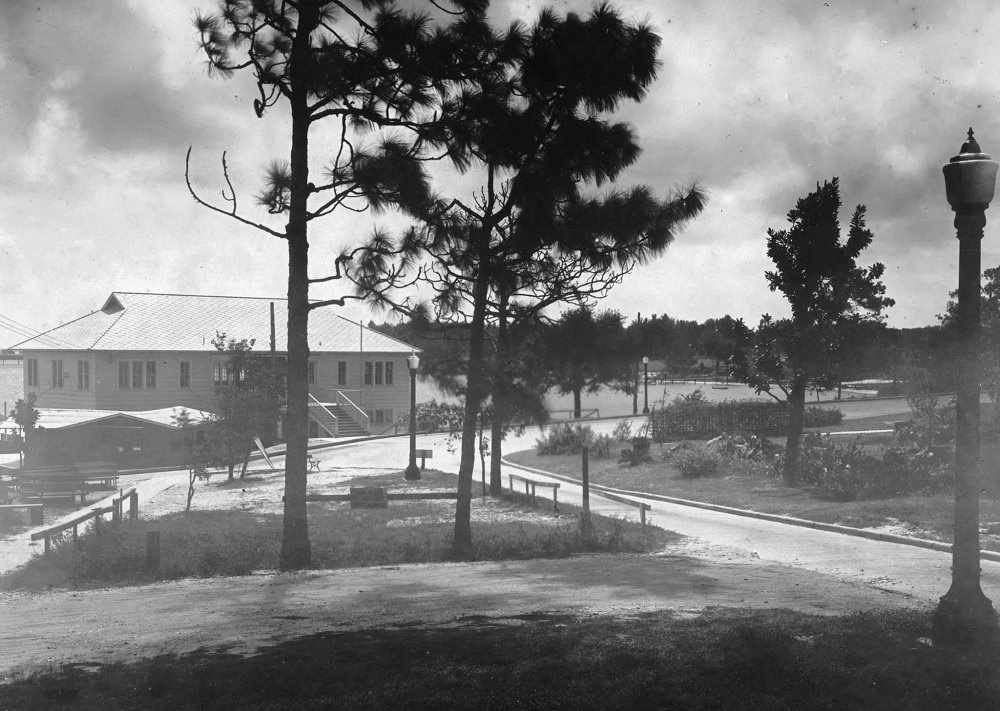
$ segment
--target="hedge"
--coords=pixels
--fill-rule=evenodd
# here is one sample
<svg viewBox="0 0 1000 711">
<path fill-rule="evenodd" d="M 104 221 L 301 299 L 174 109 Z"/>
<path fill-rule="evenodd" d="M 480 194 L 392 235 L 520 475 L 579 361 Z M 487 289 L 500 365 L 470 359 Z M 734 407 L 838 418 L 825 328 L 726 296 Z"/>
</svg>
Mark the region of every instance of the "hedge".
<svg viewBox="0 0 1000 711">
<path fill-rule="evenodd" d="M 650 435 L 655 441 L 662 442 L 679 438 L 709 438 L 725 432 L 741 432 L 769 436 L 786 434 L 788 426 L 788 407 L 783 403 L 752 400 L 726 401 L 715 403 L 702 400 L 678 401 L 650 413 Z M 809 428 L 840 424 L 843 418 L 843 413 L 835 409 L 807 406 L 805 412 L 805 426 Z"/>
</svg>

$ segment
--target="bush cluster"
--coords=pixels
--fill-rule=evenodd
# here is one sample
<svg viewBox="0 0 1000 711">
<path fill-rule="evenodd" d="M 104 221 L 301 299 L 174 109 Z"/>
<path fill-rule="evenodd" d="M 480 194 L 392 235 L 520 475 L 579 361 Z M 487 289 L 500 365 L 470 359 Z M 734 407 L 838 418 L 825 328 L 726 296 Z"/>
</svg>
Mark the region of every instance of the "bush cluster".
<svg viewBox="0 0 1000 711">
<path fill-rule="evenodd" d="M 416 422 L 418 432 L 456 432 L 462 429 L 464 417 L 464 405 L 457 403 L 439 403 L 435 400 L 416 404 Z M 403 428 L 409 428 L 410 414 L 408 409 L 397 417 L 396 424 Z"/>
<path fill-rule="evenodd" d="M 594 439 L 594 435 L 590 426 L 577 424 L 562 423 L 549 427 L 536 442 L 536 452 L 541 455 L 552 455 L 579 454 L 583 446 L 590 446 Z"/>
<path fill-rule="evenodd" d="M 703 447 L 685 449 L 679 452 L 673 460 L 681 476 L 685 478 L 701 478 L 712 477 L 718 474 L 722 459 L 720 454 Z"/>
<path fill-rule="evenodd" d="M 803 438 L 799 456 L 799 476 L 801 481 L 815 486 L 832 499 L 840 501 L 883 498 L 922 492 L 938 491 L 951 486 L 953 479 L 950 458 L 930 449 L 918 449 L 897 445 L 870 452 L 864 449 L 857 439 L 846 445 L 835 445 L 829 438 L 810 432 Z M 781 471 L 780 457 L 775 471 Z"/>
<path fill-rule="evenodd" d="M 650 426 L 653 439 L 659 443 L 679 438 L 710 438 L 725 432 L 745 432 L 763 435 L 780 435 L 786 433 L 788 426 L 788 406 L 783 403 L 752 400 L 726 401 L 715 403 L 706 400 L 696 391 L 690 396 L 681 396 L 665 407 L 655 410 L 650 416 Z M 805 410 L 805 426 L 810 428 L 837 425 L 843 420 L 843 413 L 835 408 L 808 406 Z"/>
</svg>

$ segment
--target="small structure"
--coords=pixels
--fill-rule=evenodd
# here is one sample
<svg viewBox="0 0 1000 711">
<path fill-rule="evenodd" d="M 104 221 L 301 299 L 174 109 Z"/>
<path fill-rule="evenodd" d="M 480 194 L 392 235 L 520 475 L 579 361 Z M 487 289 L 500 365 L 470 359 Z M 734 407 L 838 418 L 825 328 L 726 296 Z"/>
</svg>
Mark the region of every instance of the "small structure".
<svg viewBox="0 0 1000 711">
<path fill-rule="evenodd" d="M 175 419 L 182 410 L 186 410 L 190 421 L 196 424 L 211 418 L 211 413 L 175 407 L 146 411 L 127 412 L 96 410 L 39 408 L 39 422 L 27 439 L 26 467 L 48 467 L 77 464 L 81 462 L 109 462 L 119 469 L 182 465 L 186 455 L 185 439 L 188 435 L 177 426 Z"/>
</svg>

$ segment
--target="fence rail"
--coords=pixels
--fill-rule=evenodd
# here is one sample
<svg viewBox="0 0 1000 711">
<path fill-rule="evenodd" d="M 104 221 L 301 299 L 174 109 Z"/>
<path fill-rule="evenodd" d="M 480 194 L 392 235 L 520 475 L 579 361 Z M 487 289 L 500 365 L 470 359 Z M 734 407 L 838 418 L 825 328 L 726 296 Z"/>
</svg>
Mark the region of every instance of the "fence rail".
<svg viewBox="0 0 1000 711">
<path fill-rule="evenodd" d="M 600 415 L 599 408 L 591 408 L 587 409 L 581 409 L 580 419 L 599 419 Z M 549 414 L 551 418 L 555 419 L 555 416 L 562 414 L 568 414 L 567 420 L 575 419 L 573 415 L 575 411 L 572 409 L 563 409 L 561 410 L 549 410 Z"/>
<path fill-rule="evenodd" d="M 112 524 L 118 524 L 123 520 L 125 500 L 129 501 L 128 517 L 131 522 L 138 518 L 138 494 L 134 488 L 127 491 L 123 491 L 107 506 L 94 508 L 69 521 L 32 533 L 30 537 L 32 541 L 44 539 L 44 551 L 46 555 L 50 550 L 52 539 L 71 529 L 74 541 L 78 541 L 78 527 L 90 520 L 94 520 L 97 533 L 99 533 L 102 517 L 107 514 L 112 514 Z"/>
</svg>

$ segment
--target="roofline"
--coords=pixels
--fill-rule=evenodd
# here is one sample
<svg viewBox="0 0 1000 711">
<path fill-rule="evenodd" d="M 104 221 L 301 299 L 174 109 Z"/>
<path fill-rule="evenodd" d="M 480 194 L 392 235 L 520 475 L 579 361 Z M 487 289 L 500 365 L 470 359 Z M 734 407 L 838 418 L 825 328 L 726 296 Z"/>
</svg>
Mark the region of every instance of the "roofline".
<svg viewBox="0 0 1000 711">
<path fill-rule="evenodd" d="M 100 312 L 100 310 L 95 310 L 71 320 L 49 329 L 23 341 L 10 346 L 5 350 L 11 350 L 20 348 L 23 344 L 46 336 L 50 333 L 56 330 L 64 327 Z M 80 350 L 75 348 L 60 348 L 52 347 L 48 350 Z M 52 337 L 53 340 L 61 341 L 62 339 L 56 337 Z M 84 348 L 85 351 L 90 348 Z"/>
</svg>

